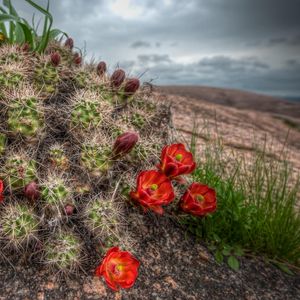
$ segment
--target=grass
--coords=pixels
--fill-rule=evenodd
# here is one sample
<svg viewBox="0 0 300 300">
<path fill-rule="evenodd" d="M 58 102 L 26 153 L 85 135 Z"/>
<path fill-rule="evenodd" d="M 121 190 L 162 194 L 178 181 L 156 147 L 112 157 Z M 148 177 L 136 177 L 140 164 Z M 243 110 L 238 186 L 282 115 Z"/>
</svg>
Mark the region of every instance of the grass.
<svg viewBox="0 0 300 300">
<path fill-rule="evenodd" d="M 276 160 L 269 157 L 266 144 L 256 151 L 250 161 L 246 160 L 244 156 L 236 157 L 225 152 L 220 139 L 213 141 L 207 142 L 204 150 L 204 154 L 198 163 L 198 167 L 193 174 L 193 181 L 204 183 L 215 188 L 217 193 L 218 207 L 216 212 L 204 218 L 184 217 L 182 221 L 193 234 L 210 242 L 215 252 L 217 260 L 222 261 L 223 257 L 235 252 L 235 249 L 243 248 L 255 255 L 257 254 L 265 256 L 274 262 L 285 263 L 297 267 L 300 263 L 300 218 L 299 209 L 296 205 L 300 190 L 299 175 L 295 175 L 285 156 L 285 151 L 282 151 L 280 159 Z M 196 135 L 192 137 L 191 151 L 195 151 Z"/>
</svg>

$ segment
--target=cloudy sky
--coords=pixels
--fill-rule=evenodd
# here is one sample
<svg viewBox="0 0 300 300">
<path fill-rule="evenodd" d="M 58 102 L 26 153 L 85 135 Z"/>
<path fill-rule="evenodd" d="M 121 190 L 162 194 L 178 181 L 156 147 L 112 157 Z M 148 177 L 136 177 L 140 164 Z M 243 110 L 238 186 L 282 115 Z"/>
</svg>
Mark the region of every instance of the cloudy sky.
<svg viewBox="0 0 300 300">
<path fill-rule="evenodd" d="M 50 9 L 55 19 L 54 26 L 67 32 L 75 41 L 76 46 L 80 48 L 86 47 L 87 59 L 93 58 L 106 61 L 112 70 L 117 66 L 124 68 L 131 76 L 141 76 L 143 81 L 153 80 L 155 84 L 183 84 L 216 86 L 236 88 L 283 96 L 300 96 L 300 0 L 148 0 L 50 0 Z M 22 0 L 12 0 L 14 5 L 19 9 L 21 15 L 31 20 L 32 8 Z M 36 1 L 45 5 L 45 0 Z"/>
</svg>

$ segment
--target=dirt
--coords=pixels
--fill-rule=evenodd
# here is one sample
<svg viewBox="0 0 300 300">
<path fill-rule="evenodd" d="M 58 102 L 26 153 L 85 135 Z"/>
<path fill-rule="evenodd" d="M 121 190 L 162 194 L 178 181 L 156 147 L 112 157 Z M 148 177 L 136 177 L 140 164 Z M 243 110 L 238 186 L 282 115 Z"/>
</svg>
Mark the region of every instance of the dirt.
<svg viewBox="0 0 300 300">
<path fill-rule="evenodd" d="M 133 288 L 115 293 L 110 290 L 102 280 L 93 276 L 93 269 L 87 274 L 82 273 L 75 277 L 57 279 L 46 270 L 34 265 L 30 268 L 20 266 L 14 269 L 8 264 L 1 264 L 0 269 L 0 299 L 24 300 L 43 299 L 68 299 L 72 300 L 87 299 L 156 299 L 189 299 L 193 300 L 204 299 L 298 299 L 300 294 L 300 276 L 287 275 L 271 265 L 268 265 L 259 259 L 252 259 L 242 258 L 240 271 L 232 271 L 226 264 L 218 265 L 203 243 L 197 242 L 182 229 L 171 220 L 165 217 L 158 217 L 152 214 L 143 215 L 133 210 L 129 216 L 134 239 L 137 243 L 135 256 L 141 261 L 140 274 Z"/>
</svg>

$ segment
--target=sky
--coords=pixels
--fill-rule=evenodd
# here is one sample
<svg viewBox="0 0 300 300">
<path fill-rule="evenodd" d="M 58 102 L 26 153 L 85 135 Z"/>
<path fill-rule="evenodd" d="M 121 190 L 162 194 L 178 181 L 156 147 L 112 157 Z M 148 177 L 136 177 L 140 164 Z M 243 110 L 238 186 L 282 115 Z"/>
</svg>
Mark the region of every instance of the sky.
<svg viewBox="0 0 300 300">
<path fill-rule="evenodd" d="M 143 81 L 151 81 L 155 84 L 190 85 L 202 85 L 243 89 L 278 96 L 300 96 L 300 0 L 143 0 L 50 0 L 50 10 L 54 18 L 54 26 L 68 33 L 74 40 L 77 47 L 86 50 L 86 60 L 93 58 L 97 61 L 103 60 L 108 64 L 110 72 L 119 67 L 124 68 L 129 76 L 138 76 Z M 30 20 L 34 10 L 23 0 L 11 0 L 21 15 Z M 37 3 L 45 5 L 46 1 L 36 0 Z"/>
</svg>

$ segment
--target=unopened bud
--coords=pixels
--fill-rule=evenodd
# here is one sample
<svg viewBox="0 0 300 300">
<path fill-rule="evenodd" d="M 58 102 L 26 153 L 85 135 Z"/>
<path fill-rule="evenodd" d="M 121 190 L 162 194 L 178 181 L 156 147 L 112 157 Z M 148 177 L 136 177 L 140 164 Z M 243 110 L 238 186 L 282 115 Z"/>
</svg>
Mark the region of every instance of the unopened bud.
<svg viewBox="0 0 300 300">
<path fill-rule="evenodd" d="M 119 69 L 115 71 L 114 72 L 111 77 L 111 83 L 112 87 L 117 88 L 119 88 L 125 79 L 126 76 L 124 71 L 121 69 Z"/>
<path fill-rule="evenodd" d="M 64 208 L 66 215 L 70 216 L 73 215 L 74 211 L 75 211 L 75 207 L 73 205 L 69 204 L 67 204 Z"/>
<path fill-rule="evenodd" d="M 139 79 L 135 78 L 132 78 L 128 80 L 125 85 L 124 90 L 125 95 L 132 95 L 138 90 L 140 86 L 140 82 Z"/>
<path fill-rule="evenodd" d="M 54 66 L 58 66 L 60 62 L 61 58 L 59 53 L 57 52 L 53 53 L 51 55 L 51 62 Z"/>
<path fill-rule="evenodd" d="M 39 199 L 40 195 L 39 187 L 37 183 L 33 181 L 26 185 L 24 189 L 24 194 L 27 199 L 31 200 L 35 200 Z"/>
<path fill-rule="evenodd" d="M 107 69 L 106 63 L 103 61 L 101 61 L 97 66 L 97 73 L 99 76 L 103 76 Z"/>
<path fill-rule="evenodd" d="M 138 141 L 139 137 L 137 133 L 133 132 L 127 132 L 122 134 L 116 139 L 116 140 L 113 147 L 113 152 L 116 156 L 120 156 L 128 154 L 131 151 Z"/>
<path fill-rule="evenodd" d="M 78 54 L 80 53 L 75 53 L 74 55 L 74 59 L 73 59 L 75 64 L 78 65 L 80 65 L 82 62 L 82 57 Z"/>
<path fill-rule="evenodd" d="M 65 46 L 71 49 L 72 50 L 74 46 L 74 42 L 72 38 L 67 38 L 67 40 L 65 42 Z"/>
</svg>

